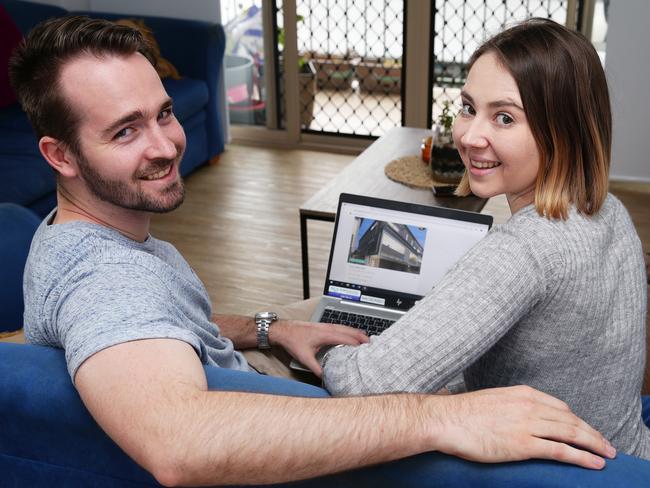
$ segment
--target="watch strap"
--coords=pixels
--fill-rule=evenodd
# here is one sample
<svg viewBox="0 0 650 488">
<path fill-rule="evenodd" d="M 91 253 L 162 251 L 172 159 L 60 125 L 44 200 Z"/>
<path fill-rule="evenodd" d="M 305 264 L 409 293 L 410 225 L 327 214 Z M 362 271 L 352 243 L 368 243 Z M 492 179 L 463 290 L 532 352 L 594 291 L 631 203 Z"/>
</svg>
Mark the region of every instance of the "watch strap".
<svg viewBox="0 0 650 488">
<path fill-rule="evenodd" d="M 255 315 L 256 331 L 257 347 L 262 350 L 271 348 L 269 341 L 269 330 L 272 323 L 278 319 L 277 314 L 270 312 L 262 312 Z"/>
</svg>

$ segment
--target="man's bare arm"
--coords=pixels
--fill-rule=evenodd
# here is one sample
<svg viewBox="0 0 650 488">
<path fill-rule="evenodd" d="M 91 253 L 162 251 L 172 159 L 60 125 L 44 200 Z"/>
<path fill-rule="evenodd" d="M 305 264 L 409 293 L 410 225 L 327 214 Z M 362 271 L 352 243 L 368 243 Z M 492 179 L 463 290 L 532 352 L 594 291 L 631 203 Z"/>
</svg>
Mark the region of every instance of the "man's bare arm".
<svg viewBox="0 0 650 488">
<path fill-rule="evenodd" d="M 85 404 L 101 426 L 132 458 L 155 476 L 161 483 L 187 485 L 277 482 L 305 478 L 405 456 L 429 449 L 425 439 L 431 436 L 435 425 L 421 425 L 424 415 L 417 415 L 422 398 L 414 396 L 398 403 L 391 397 L 367 399 L 327 399 L 323 400 L 227 392 L 208 392 L 203 370 L 194 350 L 183 342 L 171 340 L 147 340 L 122 344 L 97 353 L 81 366 L 75 378 L 76 385 Z M 371 424 L 362 419 L 364 411 L 385 419 Z M 404 419 L 397 406 L 415 414 Z"/>
<path fill-rule="evenodd" d="M 94 355 L 79 368 L 75 382 L 83 401 L 99 424 L 131 457 L 166 485 L 266 483 L 301 479 L 395 459 L 426 451 L 440 450 L 467 458 L 491 462 L 538 457 L 561 460 L 593 468 L 603 467 L 602 458 L 556 441 L 567 441 L 605 456 L 607 444 L 600 435 L 571 413 L 561 401 L 527 388 L 506 389 L 481 395 L 448 397 L 417 395 L 390 395 L 360 398 L 310 399 L 243 393 L 208 391 L 203 369 L 193 349 L 181 341 L 160 339 L 130 342 L 109 348 Z"/>
<path fill-rule="evenodd" d="M 214 323 L 218 324 L 221 334 L 231 340 L 237 349 L 246 349 L 256 347 L 256 325 L 253 317 L 239 315 L 217 314 L 213 314 L 211 318 Z"/>
</svg>

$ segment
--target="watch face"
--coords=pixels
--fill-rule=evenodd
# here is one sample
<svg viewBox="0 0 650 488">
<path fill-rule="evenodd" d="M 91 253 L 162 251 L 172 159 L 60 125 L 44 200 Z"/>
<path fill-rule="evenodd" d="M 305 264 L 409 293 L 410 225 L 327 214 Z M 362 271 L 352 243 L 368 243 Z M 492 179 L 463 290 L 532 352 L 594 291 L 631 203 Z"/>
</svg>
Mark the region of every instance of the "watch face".
<svg viewBox="0 0 650 488">
<path fill-rule="evenodd" d="M 257 319 L 276 320 L 277 320 L 278 317 L 276 313 L 272 312 L 261 312 L 256 314 L 255 318 Z"/>
</svg>

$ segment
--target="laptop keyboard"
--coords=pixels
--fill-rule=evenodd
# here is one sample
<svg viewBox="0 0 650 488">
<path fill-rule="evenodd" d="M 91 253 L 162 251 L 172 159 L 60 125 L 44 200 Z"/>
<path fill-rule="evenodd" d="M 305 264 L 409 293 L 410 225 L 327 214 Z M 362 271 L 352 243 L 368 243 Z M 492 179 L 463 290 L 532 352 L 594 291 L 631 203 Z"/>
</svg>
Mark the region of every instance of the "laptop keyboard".
<svg viewBox="0 0 650 488">
<path fill-rule="evenodd" d="M 384 319 L 376 317 L 357 314 L 349 312 L 345 312 L 329 308 L 326 308 L 323 312 L 320 321 L 324 323 L 331 323 L 351 326 L 365 331 L 369 336 L 374 335 L 378 335 L 395 322 L 394 320 Z"/>
</svg>

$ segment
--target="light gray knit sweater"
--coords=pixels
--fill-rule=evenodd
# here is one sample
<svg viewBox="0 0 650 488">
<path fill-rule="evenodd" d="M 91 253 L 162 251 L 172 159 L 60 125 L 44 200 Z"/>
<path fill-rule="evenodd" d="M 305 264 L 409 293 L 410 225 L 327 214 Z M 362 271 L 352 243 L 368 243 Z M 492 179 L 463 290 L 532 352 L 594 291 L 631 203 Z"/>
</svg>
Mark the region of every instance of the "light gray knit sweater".
<svg viewBox="0 0 650 488">
<path fill-rule="evenodd" d="M 529 385 L 564 400 L 574 412 L 603 433 L 619 451 L 650 459 L 650 431 L 642 422 L 640 412 L 640 394 L 645 362 L 645 331 L 647 288 L 641 244 L 627 212 L 619 200 L 609 194 L 601 211 L 594 217 L 584 217 L 572 209 L 566 221 L 547 219 L 538 215 L 532 205 L 520 210 L 504 225 L 496 227 L 461 260 L 426 297 L 382 335 L 359 347 L 342 347 L 330 352 L 324 370 L 324 384 L 334 395 L 345 395 L 390 392 L 435 392 L 463 371 L 468 390 L 523 384 Z"/>
</svg>

